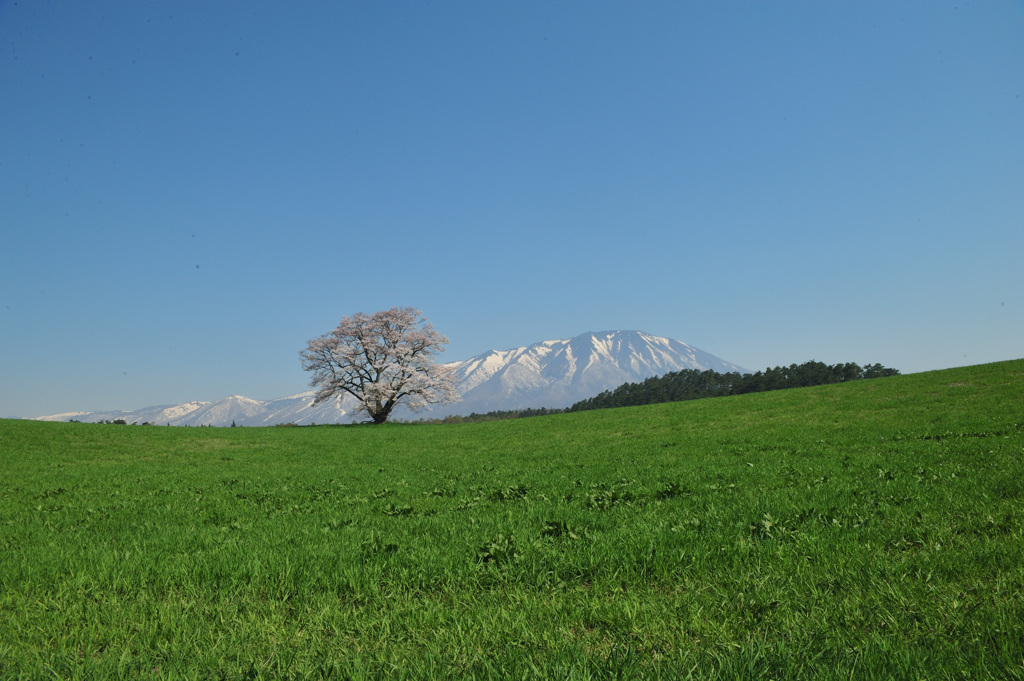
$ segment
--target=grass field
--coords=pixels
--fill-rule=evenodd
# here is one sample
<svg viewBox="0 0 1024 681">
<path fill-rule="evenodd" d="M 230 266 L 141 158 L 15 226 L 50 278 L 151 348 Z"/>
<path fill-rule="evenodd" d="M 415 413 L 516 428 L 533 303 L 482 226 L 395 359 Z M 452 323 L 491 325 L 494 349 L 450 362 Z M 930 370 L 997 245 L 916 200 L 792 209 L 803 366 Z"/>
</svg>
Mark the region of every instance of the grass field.
<svg viewBox="0 0 1024 681">
<path fill-rule="evenodd" d="M 479 424 L 243 429 L 182 428 L 0 421 L 0 679 L 206 678 L 210 679 L 479 678 L 1024 679 L 1024 360 L 782 392 Z"/>
</svg>

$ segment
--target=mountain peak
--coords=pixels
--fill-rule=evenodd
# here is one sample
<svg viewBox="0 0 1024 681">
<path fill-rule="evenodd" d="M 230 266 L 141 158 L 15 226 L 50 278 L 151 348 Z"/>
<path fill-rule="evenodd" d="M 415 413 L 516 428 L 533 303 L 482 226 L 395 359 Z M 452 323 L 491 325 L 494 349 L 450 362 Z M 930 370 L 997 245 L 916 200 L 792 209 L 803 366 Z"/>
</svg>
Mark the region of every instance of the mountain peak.
<svg viewBox="0 0 1024 681">
<path fill-rule="evenodd" d="M 635 330 L 586 332 L 570 339 L 542 341 L 526 347 L 485 353 L 464 361 L 451 364 L 456 373 L 463 399 L 460 403 L 432 410 L 430 415 L 484 413 L 489 411 L 544 407 L 561 408 L 626 383 L 685 369 L 711 369 L 723 373 L 733 371 L 745 372 L 742 368 L 682 342 Z"/>
</svg>

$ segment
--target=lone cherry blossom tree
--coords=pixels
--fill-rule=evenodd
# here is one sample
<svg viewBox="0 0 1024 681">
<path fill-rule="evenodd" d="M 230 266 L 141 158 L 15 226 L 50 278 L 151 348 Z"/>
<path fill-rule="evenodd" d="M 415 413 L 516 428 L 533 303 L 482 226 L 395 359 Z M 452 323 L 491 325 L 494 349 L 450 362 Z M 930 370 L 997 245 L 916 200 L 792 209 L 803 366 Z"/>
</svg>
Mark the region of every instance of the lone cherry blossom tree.
<svg viewBox="0 0 1024 681">
<path fill-rule="evenodd" d="M 395 307 L 369 315 L 359 313 L 342 319 L 337 328 L 310 341 L 301 354 L 303 370 L 312 372 L 311 386 L 319 388 L 313 404 L 319 404 L 337 395 L 346 393 L 356 398 L 360 404 L 356 413 L 365 412 L 374 424 L 384 423 L 399 403 L 415 411 L 430 404 L 458 402 L 460 397 L 455 388 L 455 378 L 451 367 L 436 363 L 434 359 L 448 343 L 448 338 L 435 331 L 418 310 L 408 307 Z"/>
</svg>

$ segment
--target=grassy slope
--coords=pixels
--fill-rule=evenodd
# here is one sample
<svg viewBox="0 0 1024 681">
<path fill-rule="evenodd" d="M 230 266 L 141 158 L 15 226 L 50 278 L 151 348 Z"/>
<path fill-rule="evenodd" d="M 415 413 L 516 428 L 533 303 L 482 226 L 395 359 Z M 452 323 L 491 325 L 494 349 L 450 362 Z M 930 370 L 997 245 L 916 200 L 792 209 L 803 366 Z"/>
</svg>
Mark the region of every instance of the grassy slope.
<svg viewBox="0 0 1024 681">
<path fill-rule="evenodd" d="M 625 676 L 780 678 L 1024 678 L 1024 360 L 849 384 L 710 400 L 466 425 L 249 429 L 189 429 L 0 421 L 0 677 L 302 678 L 548 675 L 559 678 Z"/>
</svg>

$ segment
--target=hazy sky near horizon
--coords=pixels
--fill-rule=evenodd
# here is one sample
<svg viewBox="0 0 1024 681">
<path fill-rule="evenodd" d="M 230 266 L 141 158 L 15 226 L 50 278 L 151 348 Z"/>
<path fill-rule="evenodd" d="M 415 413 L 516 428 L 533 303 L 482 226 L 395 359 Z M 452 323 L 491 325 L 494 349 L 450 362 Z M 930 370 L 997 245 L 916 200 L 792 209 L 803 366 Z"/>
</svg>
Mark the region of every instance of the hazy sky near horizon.
<svg viewBox="0 0 1024 681">
<path fill-rule="evenodd" d="M 963 2 L 396 2 L 0 1 L 0 418 L 86 410 L 130 409 L 238 394 L 265 400 L 308 389 L 297 355 L 308 340 L 335 327 L 342 315 L 408 305 L 419 308 L 451 341 L 445 361 L 592 331 L 630 328 L 674 338 L 751 369 L 808 361 L 875 363 L 913 372 L 1024 357 L 1024 2 Z"/>
</svg>

